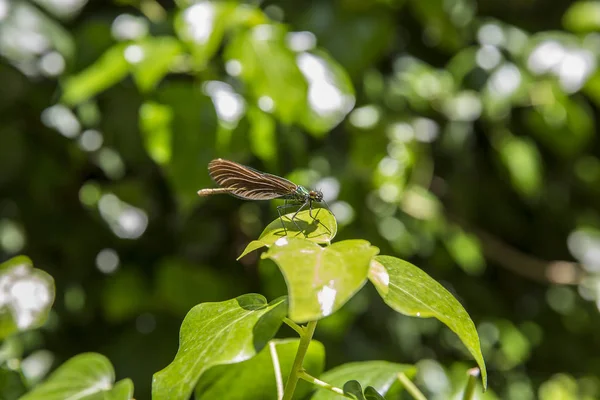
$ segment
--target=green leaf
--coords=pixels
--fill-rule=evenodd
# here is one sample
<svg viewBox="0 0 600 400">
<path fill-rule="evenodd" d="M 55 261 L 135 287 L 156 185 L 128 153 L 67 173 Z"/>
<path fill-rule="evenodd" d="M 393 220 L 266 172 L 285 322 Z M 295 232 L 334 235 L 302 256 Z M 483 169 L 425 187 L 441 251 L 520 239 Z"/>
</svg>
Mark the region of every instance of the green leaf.
<svg viewBox="0 0 600 400">
<path fill-rule="evenodd" d="M 385 400 L 383 396 L 379 393 L 373 388 L 373 387 L 370 386 L 366 387 L 364 391 L 365 399 L 368 400 Z"/>
<path fill-rule="evenodd" d="M 201 2 L 191 5 L 176 15 L 174 24 L 178 37 L 190 48 L 195 69 L 203 69 L 211 58 L 219 48 L 226 32 L 230 29 L 240 25 L 247 25 L 251 26 L 268 22 L 267 18 L 259 9 L 246 4 L 240 5 L 235 2 L 222 1 L 224 2 Z"/>
<path fill-rule="evenodd" d="M 213 299 L 221 297 L 234 296 L 236 290 L 235 283 L 228 279 L 214 269 L 203 267 L 196 264 L 186 262 L 179 258 L 169 258 L 161 262 L 155 275 L 156 296 L 162 307 L 180 315 L 185 315 L 194 305 Z"/>
<path fill-rule="evenodd" d="M 149 153 L 165 170 L 169 184 L 174 191 L 179 204 L 186 212 L 199 203 L 196 191 L 202 187 L 209 187 L 212 183 L 207 171 L 207 164 L 217 154 L 214 154 L 217 125 L 217 117 L 211 99 L 203 94 L 196 88 L 186 83 L 171 83 L 160 86 L 153 102 L 144 104 L 140 111 L 140 127 L 146 148 Z"/>
<path fill-rule="evenodd" d="M 305 114 L 301 121 L 302 126 L 315 136 L 322 136 L 341 122 L 351 110 L 355 103 L 354 89 L 347 73 L 336 61 L 323 51 L 304 52 L 297 56 L 297 62 L 308 83 L 308 91 L 307 104 L 305 108 Z"/>
<path fill-rule="evenodd" d="M 90 400 L 130 400 L 133 395 L 133 385 L 130 379 L 125 379 L 114 385 L 115 373 L 109 360 L 101 354 L 93 353 L 84 353 L 71 358 L 50 375 L 49 378 L 24 396 L 19 400 L 58 400 L 71 399 Z"/>
<path fill-rule="evenodd" d="M 525 109 L 523 115 L 526 126 L 538 141 L 546 146 L 556 154 L 565 158 L 574 157 L 586 150 L 595 133 L 595 122 L 591 106 L 581 98 L 570 97 L 556 84 L 540 84 L 529 90 L 533 93 L 540 92 L 539 96 L 553 96 L 554 101 L 541 104 L 534 108 Z"/>
<path fill-rule="evenodd" d="M 27 391 L 27 388 L 20 372 L 10 369 L 5 366 L 0 366 L 0 400 L 16 400 Z"/>
<path fill-rule="evenodd" d="M 273 260 L 282 272 L 287 284 L 289 296 L 289 317 L 296 322 L 301 323 L 319 319 L 332 314 L 348 301 L 365 283 L 369 268 L 369 264 L 373 256 L 380 250 L 364 240 L 348 240 L 336 243 L 328 247 L 324 248 L 307 239 L 291 238 L 281 238 L 262 256 Z"/>
<path fill-rule="evenodd" d="M 290 372 L 299 344 L 299 339 L 273 340 L 257 355 L 249 360 L 236 364 L 213 367 L 201 378 L 195 392 L 196 400 L 226 399 L 231 400 L 256 399 L 268 399 L 276 397 L 276 385 L 271 348 L 274 347 L 277 353 L 283 383 L 285 383 Z M 313 376 L 319 376 L 323 371 L 325 359 L 325 350 L 323 345 L 316 341 L 311 341 L 302 367 Z M 304 398 L 314 387 L 307 382 L 301 380 L 296 389 L 294 399 Z"/>
<path fill-rule="evenodd" d="M 227 46 L 225 56 L 228 62 L 239 63 L 240 67 L 239 77 L 245 84 L 262 109 L 271 110 L 284 123 L 288 124 L 298 121 L 304 114 L 306 108 L 307 90 L 307 83 L 298 67 L 295 54 L 286 46 L 285 39 L 286 31 L 282 25 L 269 25 L 265 24 L 238 33 Z"/>
<path fill-rule="evenodd" d="M 333 214 L 327 209 L 320 208 L 312 211 L 313 217 L 310 210 L 304 210 L 298 213 L 292 222 L 295 212 L 283 215 L 281 220 L 278 218 L 269 224 L 263 231 L 258 240 L 251 241 L 238 258 L 238 260 L 253 251 L 265 246 L 269 247 L 279 240 L 285 237 L 290 238 L 304 238 L 316 243 L 325 244 L 329 244 L 335 236 L 337 232 L 337 223 Z M 282 227 L 282 219 L 284 228 Z"/>
<path fill-rule="evenodd" d="M 519 194 L 526 198 L 536 198 L 539 194 L 543 184 L 543 179 L 542 174 L 543 166 L 541 156 L 535 143 L 531 140 L 527 138 L 521 138 L 510 135 L 504 135 L 501 139 L 497 141 L 496 145 L 501 160 L 509 174 L 512 185 Z"/>
<path fill-rule="evenodd" d="M 278 330 L 285 315 L 285 298 L 280 298 L 268 304 L 263 296 L 255 294 L 247 294 L 225 302 L 199 304 L 190 310 L 181 325 L 179 349 L 172 363 L 154 375 L 152 389 L 153 399 L 159 400 L 166 399 L 188 399 L 201 376 L 212 366 L 242 362 L 252 357 L 260 351 Z"/>
<path fill-rule="evenodd" d="M 321 375 L 320 379 L 334 386 L 339 387 L 343 386 L 348 380 L 357 380 L 363 386 L 373 387 L 377 392 L 385 394 L 391 389 L 393 385 L 400 385 L 397 379 L 397 375 L 402 372 L 409 376 L 414 376 L 416 372 L 415 367 L 410 365 L 393 363 L 385 361 L 367 361 L 363 362 L 354 362 L 341 365 L 330 370 Z M 325 390 L 318 390 L 310 400 L 336 400 L 342 397 Z"/>
<path fill-rule="evenodd" d="M 440 284 L 433 279 L 422 270 L 407 262 L 394 257 L 386 256 L 378 256 L 373 260 L 369 273 L 369 278 L 385 302 L 396 311 L 403 314 L 423 318 L 435 317 L 457 334 L 477 362 L 482 372 L 483 387 L 487 389 L 487 374 L 476 328 L 469 316 L 458 300 Z"/>
<path fill-rule="evenodd" d="M 181 43 L 177 40 L 171 37 L 157 37 L 155 38 L 147 38 L 133 46 L 138 46 L 142 52 L 143 56 L 142 60 L 132 66 L 132 75 L 137 85 L 141 92 L 148 92 L 154 89 L 161 80 L 169 71 L 175 59 L 182 53 L 183 49 Z"/>
<path fill-rule="evenodd" d="M 37 328 L 45 323 L 55 298 L 55 287 L 53 278 L 44 271 L 33 268 L 31 260 L 24 256 L 18 256 L 0 264 L 0 298 L 2 302 L 0 306 L 0 341 L 14 333 Z"/>
<path fill-rule="evenodd" d="M 348 395 L 357 400 L 385 400 L 374 388 L 370 386 L 366 388 L 363 393 L 362 387 L 359 382 L 354 380 L 344 383 L 343 390 L 346 395 Z"/>
<path fill-rule="evenodd" d="M 128 45 L 120 43 L 107 50 L 96 62 L 77 74 L 66 79 L 63 85 L 63 92 L 62 101 L 70 105 L 76 105 L 85 101 L 116 84 L 126 77 L 130 69 L 130 64 L 125 58 L 125 51 Z"/>
<path fill-rule="evenodd" d="M 171 160 L 172 154 L 172 133 L 170 127 L 172 121 L 173 115 L 172 109 L 168 106 L 153 102 L 146 102 L 140 107 L 139 118 L 140 128 L 144 141 L 145 148 L 152 159 L 158 164 L 163 166 L 168 165 Z"/>
<path fill-rule="evenodd" d="M 343 386 L 343 390 L 346 395 L 350 395 L 353 398 L 357 400 L 366 400 L 364 396 L 362 388 L 359 382 L 355 380 L 353 380 L 346 382 Z"/>
<path fill-rule="evenodd" d="M 597 32 L 600 28 L 600 4 L 596 1 L 576 1 L 567 10 L 563 16 L 562 22 L 564 27 L 568 30 L 578 33 Z"/>
<path fill-rule="evenodd" d="M 250 107 L 247 114 L 250 125 L 249 135 L 252 152 L 264 162 L 264 163 L 273 165 L 277 158 L 277 140 L 275 132 L 276 128 L 275 120 L 268 114 L 256 107 Z"/>
</svg>

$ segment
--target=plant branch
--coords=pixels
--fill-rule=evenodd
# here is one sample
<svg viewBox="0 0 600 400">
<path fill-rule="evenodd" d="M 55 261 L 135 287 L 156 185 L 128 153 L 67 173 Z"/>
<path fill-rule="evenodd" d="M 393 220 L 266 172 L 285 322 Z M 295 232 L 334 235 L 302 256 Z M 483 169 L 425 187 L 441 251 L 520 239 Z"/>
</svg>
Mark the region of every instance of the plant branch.
<svg viewBox="0 0 600 400">
<path fill-rule="evenodd" d="M 285 317 L 283 321 L 286 324 L 293 329 L 302 337 L 304 334 L 304 328 L 293 321 L 287 317 Z"/>
<path fill-rule="evenodd" d="M 448 219 L 456 223 L 465 229 L 472 232 L 477 236 L 481 243 L 484 255 L 490 260 L 498 265 L 519 275 L 541 283 L 564 284 L 569 284 L 574 285 L 579 283 L 583 276 L 583 272 L 582 268 L 578 263 L 567 261 L 558 260 L 552 261 L 541 260 L 518 250 L 505 243 L 491 234 L 481 229 L 470 226 L 459 218 L 448 215 Z"/>
<path fill-rule="evenodd" d="M 347 398 L 354 398 L 345 394 L 343 390 L 328 383 L 320 380 L 314 377 L 303 370 L 300 372 L 299 377 L 304 380 L 313 384 L 323 389 L 328 390 L 339 395 L 343 396 Z"/>
<path fill-rule="evenodd" d="M 416 400 L 427 400 L 425 396 L 403 372 L 402 372 L 398 374 L 398 377 L 399 381 L 403 384 L 408 393 Z"/>
<path fill-rule="evenodd" d="M 315 321 L 310 321 L 305 327 L 301 336 L 299 346 L 285 388 L 283 400 L 291 400 L 295 391 L 299 378 L 303 368 L 302 365 L 316 328 L 317 322 Z"/>
</svg>

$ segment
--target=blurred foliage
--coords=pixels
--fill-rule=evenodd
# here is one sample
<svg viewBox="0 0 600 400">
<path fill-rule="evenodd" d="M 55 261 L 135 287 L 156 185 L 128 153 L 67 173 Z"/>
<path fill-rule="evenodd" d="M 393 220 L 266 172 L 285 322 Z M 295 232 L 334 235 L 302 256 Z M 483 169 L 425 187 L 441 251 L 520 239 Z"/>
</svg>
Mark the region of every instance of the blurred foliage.
<svg viewBox="0 0 600 400">
<path fill-rule="evenodd" d="M 322 190 L 339 223 L 338 239 L 364 238 L 382 251 L 417 264 L 459 298 L 477 325 L 489 374 L 489 399 L 600 399 L 600 315 L 600 150 L 596 124 L 600 102 L 600 68 L 599 3 L 591 1 L 357 0 L 278 2 L 116 0 L 112 2 L 84 1 L 0 0 L 0 262 L 25 253 L 56 281 L 56 301 L 43 328 L 10 336 L 0 344 L 0 382 L 7 382 L 14 397 L 75 354 L 92 351 L 108 356 L 118 382 L 131 377 L 137 399 L 150 398 L 151 374 L 165 367 L 175 354 L 179 327 L 187 310 L 201 302 L 226 300 L 247 292 L 268 293 L 271 300 L 285 291 L 282 278 L 274 275 L 271 260 L 258 261 L 256 253 L 234 260 L 276 215 L 275 204 L 245 202 L 230 197 L 199 199 L 195 190 L 212 185 L 205 166 L 214 156 L 233 159 Z M 325 370 L 345 362 L 369 359 L 417 365 L 416 382 L 431 399 L 447 399 L 464 389 L 465 372 L 472 364 L 459 338 L 437 321 L 401 317 L 381 304 L 372 286 L 322 322 L 323 332 L 316 337 L 329 349 Z"/>
</svg>

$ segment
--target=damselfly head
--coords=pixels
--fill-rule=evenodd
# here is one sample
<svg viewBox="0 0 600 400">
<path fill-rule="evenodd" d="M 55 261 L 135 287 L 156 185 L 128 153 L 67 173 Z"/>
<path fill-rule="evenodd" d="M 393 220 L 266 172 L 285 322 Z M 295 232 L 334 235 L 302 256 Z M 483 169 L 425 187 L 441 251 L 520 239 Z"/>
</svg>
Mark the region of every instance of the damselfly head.
<svg viewBox="0 0 600 400">
<path fill-rule="evenodd" d="M 311 190 L 309 193 L 309 197 L 311 201 L 322 202 L 323 200 L 323 193 L 319 190 Z"/>
</svg>

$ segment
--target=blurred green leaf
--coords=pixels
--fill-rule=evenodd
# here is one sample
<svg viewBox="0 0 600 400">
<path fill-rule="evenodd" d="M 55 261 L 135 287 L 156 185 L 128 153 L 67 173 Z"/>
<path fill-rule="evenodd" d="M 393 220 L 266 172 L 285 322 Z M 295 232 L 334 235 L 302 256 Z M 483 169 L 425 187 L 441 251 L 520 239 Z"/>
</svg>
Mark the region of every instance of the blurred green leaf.
<svg viewBox="0 0 600 400">
<path fill-rule="evenodd" d="M 203 69 L 211 58 L 219 48 L 226 32 L 238 26 L 251 26 L 268 23 L 268 19 L 260 10 L 247 4 L 241 5 L 236 2 L 228 1 L 217 2 L 213 1 L 204 1 L 202 2 L 184 2 L 189 6 L 177 14 L 174 23 L 177 34 L 190 49 L 195 69 Z"/>
<path fill-rule="evenodd" d="M 154 102 L 145 104 L 140 113 L 140 125 L 147 149 L 152 156 L 164 166 L 169 185 L 173 190 L 180 206 L 186 211 L 199 202 L 196 190 L 212 185 L 207 169 L 208 162 L 215 156 L 215 140 L 217 128 L 217 118 L 212 101 L 195 87 L 182 83 L 172 83 L 163 86 L 157 91 Z"/>
<path fill-rule="evenodd" d="M 401 386 L 397 379 L 397 375 L 402 372 L 411 377 L 415 376 L 416 371 L 415 367 L 411 365 L 393 363 L 385 361 L 365 361 L 344 364 L 327 371 L 318 378 L 334 386 L 339 387 L 345 386 L 345 383 L 351 380 L 359 381 L 359 385 L 366 387 L 371 387 L 378 392 L 386 395 L 393 386 Z M 328 391 L 322 390 L 318 390 L 310 400 L 334 400 L 339 399 L 342 397 Z"/>
<path fill-rule="evenodd" d="M 482 381 L 485 389 L 487 385 L 487 373 L 476 328 L 469 316 L 458 300 L 440 284 L 434 280 L 422 270 L 407 262 L 394 257 L 386 256 L 376 256 L 372 262 L 369 274 L 369 278 L 376 288 L 385 303 L 396 311 L 405 315 L 426 318 L 434 317 L 442 322 L 457 334 L 477 362 L 482 372 Z"/>
<path fill-rule="evenodd" d="M 572 3 L 563 16 L 562 19 L 563 26 L 568 30 L 578 33 L 597 32 L 600 28 L 600 4 L 596 1 L 579 1 Z"/>
<path fill-rule="evenodd" d="M 201 378 L 195 392 L 196 400 L 207 400 L 218 399 L 239 400 L 270 399 L 277 395 L 271 347 L 275 348 L 283 382 L 285 383 L 290 372 L 298 347 L 299 339 L 273 340 L 254 357 L 249 360 L 240 363 L 213 367 Z M 303 363 L 303 369 L 313 376 L 319 376 L 323 371 L 325 360 L 325 350 L 322 343 L 312 340 Z M 313 390 L 313 386 L 301 380 L 296 388 L 294 399 L 302 399 Z"/>
<path fill-rule="evenodd" d="M 45 381 L 21 398 L 21 400 L 63 400 L 68 399 L 97 400 L 101 399 L 112 400 L 128 400 L 133 398 L 133 385 L 130 379 L 126 379 L 114 384 L 115 376 L 114 370 L 109 360 L 101 354 L 93 353 L 82 353 L 68 360 L 49 376 Z"/>
<path fill-rule="evenodd" d="M 161 37 L 147 38 L 129 47 L 128 51 L 134 50 L 140 52 L 141 60 L 132 64 L 132 75 L 141 92 L 148 92 L 154 89 L 157 85 L 169 71 L 175 59 L 182 53 L 183 49 L 181 43 L 173 37 Z"/>
<path fill-rule="evenodd" d="M 110 321 L 115 322 L 121 322 L 136 316 L 148 308 L 152 299 L 152 295 L 147 284 L 145 275 L 140 271 L 130 266 L 127 268 L 122 268 L 115 273 L 111 278 L 105 281 L 102 293 L 102 304 L 105 318 Z"/>
<path fill-rule="evenodd" d="M 534 108 L 525 110 L 524 116 L 526 125 L 537 139 L 551 149 L 555 154 L 567 158 L 573 157 L 585 149 L 594 135 L 595 127 L 595 121 L 592 116 L 590 107 L 581 99 L 571 98 L 554 85 L 542 84 L 530 91 L 539 92 L 539 96 L 545 98 L 544 103 Z"/>
<path fill-rule="evenodd" d="M 129 45 L 123 43 L 119 43 L 107 50 L 99 59 L 82 71 L 65 79 L 63 85 L 63 90 L 62 101 L 72 106 L 79 104 L 93 97 L 103 91 L 118 83 L 128 75 L 131 66 L 125 57 L 125 52 Z"/>
<path fill-rule="evenodd" d="M 5 366 L 0 366 L 0 400 L 16 400 L 20 398 L 27 390 L 27 388 L 20 372 L 10 369 Z"/>
<path fill-rule="evenodd" d="M 354 90 L 350 78 L 345 70 L 325 52 L 321 51 L 300 53 L 297 57 L 297 62 L 308 83 L 308 91 L 306 111 L 300 122 L 304 128 L 316 136 L 322 136 L 341 122 L 351 110 L 355 103 Z"/>
<path fill-rule="evenodd" d="M 456 51 L 463 47 L 467 39 L 467 30 L 463 28 L 469 26 L 470 20 L 474 17 L 476 9 L 476 5 L 474 1 L 470 0 L 455 0 L 452 7 L 445 6 L 444 0 L 422 0 L 420 1 L 412 1 L 409 3 L 412 7 L 414 14 L 420 21 L 424 28 L 424 40 L 431 46 L 439 46 L 447 51 Z"/>
<path fill-rule="evenodd" d="M 496 142 L 496 147 L 502 162 L 508 172 L 512 185 L 519 194 L 530 199 L 538 197 L 542 188 L 543 182 L 543 164 L 541 156 L 535 143 L 531 139 L 513 136 L 509 134 L 501 136 Z"/>
<path fill-rule="evenodd" d="M 30 330 L 41 326 L 45 323 L 55 298 L 55 290 L 54 279 L 44 271 L 34 268 L 30 259 L 24 256 L 18 256 L 0 264 L 0 298 L 2 302 L 0 306 L 0 341 L 19 331 Z"/>
<path fill-rule="evenodd" d="M 227 45 L 225 52 L 225 57 L 228 63 L 239 63 L 240 69 L 239 77 L 245 84 L 255 100 L 262 109 L 271 112 L 279 118 L 283 123 L 288 124 L 299 121 L 305 112 L 307 105 L 307 82 L 297 66 L 295 54 L 286 46 L 285 39 L 286 29 L 281 25 L 262 25 L 246 30 L 238 32 Z"/>
<path fill-rule="evenodd" d="M 449 236 L 445 241 L 447 249 L 454 260 L 465 272 L 471 275 L 481 275 L 485 269 L 486 265 L 480 242 L 476 236 L 465 232 L 461 229 L 457 227 L 450 232 Z"/>
<path fill-rule="evenodd" d="M 209 268 L 188 263 L 181 259 L 176 258 L 172 258 L 161 262 L 156 277 L 157 294 L 160 299 L 161 307 L 165 307 L 173 312 L 184 315 L 194 306 L 204 301 L 226 297 L 228 293 L 234 292 L 231 290 L 232 282 L 227 279 L 223 279 L 223 275 Z"/>
<path fill-rule="evenodd" d="M 218 303 L 203 303 L 192 308 L 183 321 L 181 328 L 179 349 L 173 362 L 154 375 L 152 389 L 153 399 L 188 399 L 201 376 L 211 367 L 217 365 L 235 363 L 247 360 L 257 354 L 275 334 L 285 316 L 286 302 L 283 297 L 268 304 L 263 296 L 255 294 L 247 294 L 234 299 Z"/>
<path fill-rule="evenodd" d="M 376 64 L 386 54 L 392 41 L 391 37 L 394 33 L 394 23 L 393 14 L 385 7 L 371 7 L 367 10 L 362 10 L 358 12 L 353 12 L 346 7 L 339 7 L 340 3 L 328 2 L 315 2 L 304 9 L 295 25 L 298 29 L 312 32 L 318 39 L 319 45 L 326 49 L 332 57 L 340 63 L 352 78 L 359 76 L 367 69 Z"/>
<path fill-rule="evenodd" d="M 256 107 L 250 107 L 247 113 L 250 125 L 249 134 L 252 152 L 266 164 L 272 167 L 277 159 L 277 148 L 276 125 L 275 120 L 268 114 Z"/>
<path fill-rule="evenodd" d="M 293 238 L 281 238 L 263 254 L 263 258 L 269 258 L 276 263 L 284 275 L 288 289 L 289 297 L 289 317 L 296 322 L 300 323 L 320 319 L 335 312 L 351 298 L 365 283 L 371 258 L 380 251 L 365 240 L 346 240 L 324 248 L 307 239 Z"/>
<path fill-rule="evenodd" d="M 169 165 L 172 155 L 172 135 L 170 126 L 172 121 L 173 115 L 172 109 L 168 106 L 153 102 L 145 102 L 140 108 L 140 129 L 142 133 L 146 150 L 152 159 L 159 165 Z"/>
<path fill-rule="evenodd" d="M 298 213 L 292 222 L 295 212 L 286 214 L 270 223 L 263 231 L 258 240 L 251 241 L 238 258 L 238 260 L 253 251 L 265 246 L 270 247 L 279 240 L 283 238 L 305 238 L 315 243 L 325 244 L 329 244 L 335 236 L 337 232 L 337 224 L 334 216 L 328 209 L 320 208 L 312 211 L 308 210 L 304 210 Z M 282 226 L 282 220 L 285 227 L 285 230 Z"/>
</svg>

